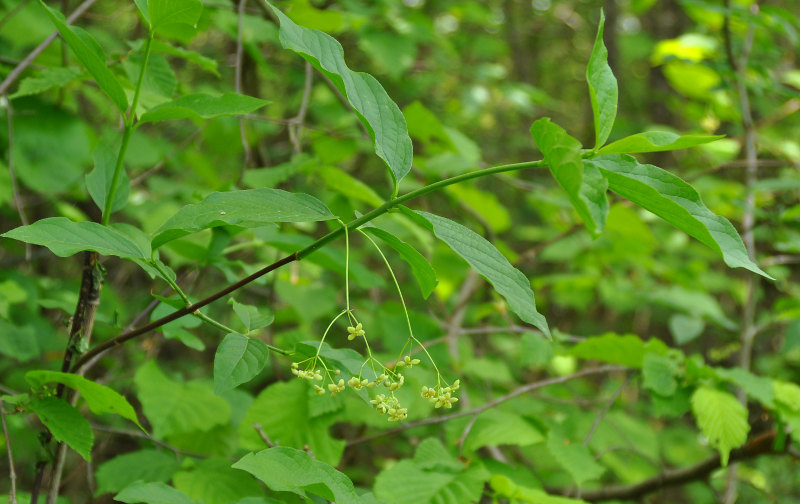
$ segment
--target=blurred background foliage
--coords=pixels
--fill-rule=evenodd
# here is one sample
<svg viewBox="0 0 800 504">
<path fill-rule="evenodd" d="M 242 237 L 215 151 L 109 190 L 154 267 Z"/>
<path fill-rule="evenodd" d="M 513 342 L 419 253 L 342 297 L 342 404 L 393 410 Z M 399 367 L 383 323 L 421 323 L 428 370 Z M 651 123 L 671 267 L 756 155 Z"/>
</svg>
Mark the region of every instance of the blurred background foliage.
<svg viewBox="0 0 800 504">
<path fill-rule="evenodd" d="M 641 157 L 691 181 L 709 207 L 741 228 L 747 192 L 754 191 L 756 260 L 777 281 L 756 281 L 753 373 L 790 382 L 800 379 L 800 223 L 799 7 L 794 0 L 730 2 L 730 46 L 736 58 L 749 53 L 743 73 L 758 139 L 759 178 L 751 189 L 746 185 L 742 110 L 726 49 L 723 0 L 339 0 L 296 0 L 276 3 L 298 24 L 323 30 L 342 42 L 349 67 L 374 74 L 404 112 L 415 149 L 413 172 L 401 183 L 401 192 L 480 167 L 540 158 L 527 129 L 537 117 L 549 116 L 586 144 L 592 143 L 592 117 L 583 74 L 603 7 L 609 60 L 620 84 L 619 116 L 611 140 L 647 129 L 727 135 L 723 140 L 686 151 Z M 525 383 L 582 370 L 593 355 L 574 351 L 576 342 L 607 333 L 652 338 L 714 366 L 737 367 L 749 272 L 727 269 L 713 251 L 622 199 L 613 199 L 605 233 L 594 241 L 581 225 L 566 196 L 546 171 L 524 171 L 457 185 L 413 204 L 456 219 L 488 238 L 531 279 L 539 308 L 556 332 L 555 344 L 514 322 L 500 299 L 448 249 L 393 214 L 378 221 L 431 258 L 440 284 L 426 301 L 405 264 L 390 256 L 403 288 L 418 339 L 425 341 L 449 379 L 461 378 L 465 388 L 459 408 L 476 407 Z M 94 455 L 96 502 L 105 502 L 128 481 L 106 464 L 119 455 L 138 452 L 150 472 L 139 476 L 168 482 L 206 504 L 232 502 L 255 492 L 224 461 L 264 445 L 248 421 L 259 416 L 252 403 L 270 414 L 263 427 L 292 446 L 311 444 L 314 453 L 387 502 L 410 468 L 403 461 L 438 438 L 451 454 L 477 461 L 494 476 L 486 492 L 503 502 L 502 477 L 529 488 L 570 489 L 636 483 L 668 467 L 684 467 L 714 454 L 692 423 L 685 386 L 662 397 L 636 373 L 618 372 L 556 385 L 519 397 L 481 417 L 457 447 L 468 418 L 416 428 L 355 445 L 346 443 L 389 427 L 352 393 L 318 403 L 290 376 L 288 360 L 275 355 L 258 379 L 223 397 L 185 394 L 202 404 L 221 403 L 182 428 L 152 425 L 171 449 L 151 442 L 113 419 L 98 419 Z M 240 31 L 236 2 L 206 1 L 197 30 L 176 30 L 160 41 L 149 64 L 141 107 L 148 109 L 181 93 L 234 91 L 236 66 L 241 67 L 241 92 L 271 101 L 267 107 L 246 117 L 145 125 L 133 135 L 126 165 L 131 182 L 129 202 L 116 218 L 151 232 L 183 206 L 216 191 L 267 186 L 316 195 L 344 220 L 379 205 L 391 192 L 391 182 L 360 124 L 322 75 L 307 73 L 305 62 L 279 45 L 276 26 L 258 2 L 245 2 Z M 20 226 L 19 199 L 28 222 L 55 215 L 95 221 L 100 215 L 83 186 L 97 144 L 119 142 L 119 117 L 68 50 L 56 40 L 6 93 L 0 139 L 0 231 Z M 60 365 L 68 320 L 78 298 L 81 256 L 58 260 L 46 250 L 3 239 L 0 255 L 0 374 L 3 394 L 25 390 L 25 370 Z M 276 317 L 258 336 L 283 349 L 318 337 L 344 303 L 344 243 L 337 243 L 232 295 Z M 176 240 L 161 250 L 191 297 L 199 298 L 306 244 L 335 224 L 314 223 L 248 230 L 224 226 Z M 92 377 L 143 403 L 168 381 L 207 392 L 219 331 L 184 318 L 104 358 Z M 406 338 L 402 311 L 379 256 L 361 239 L 353 237 L 351 298 L 383 361 L 391 359 Z M 132 264 L 110 257 L 93 338 L 104 341 L 138 318 L 139 322 L 168 313 L 151 295 L 169 293 Z M 142 66 L 142 28 L 134 2 L 97 2 L 77 23 L 101 42 L 115 74 L 132 80 Z M 0 0 L 0 76 L 4 77 L 54 29 L 36 1 Z M 738 468 L 740 502 L 800 502 L 795 459 L 762 456 Z M 717 502 L 727 483 L 722 469 L 703 479 L 652 494 L 645 502 Z M 29 486 L 40 447 L 27 416 L 8 416 L 21 487 Z M 86 464 L 75 457 L 64 480 L 68 502 L 87 502 Z M 559 464 L 553 435 L 579 446 L 584 439 L 594 458 Z M 411 421 L 432 417 L 433 409 L 410 388 L 404 391 Z M 751 400 L 751 435 L 773 427 L 773 416 Z M 208 476 L 231 479 L 227 494 L 198 489 Z M 434 378 L 425 366 L 407 377 L 416 389 Z M 210 307 L 217 318 L 239 324 L 227 304 Z M 79 2 L 64 0 L 51 6 L 70 13 Z M 242 56 L 237 60 L 237 33 L 241 34 Z"/>
</svg>

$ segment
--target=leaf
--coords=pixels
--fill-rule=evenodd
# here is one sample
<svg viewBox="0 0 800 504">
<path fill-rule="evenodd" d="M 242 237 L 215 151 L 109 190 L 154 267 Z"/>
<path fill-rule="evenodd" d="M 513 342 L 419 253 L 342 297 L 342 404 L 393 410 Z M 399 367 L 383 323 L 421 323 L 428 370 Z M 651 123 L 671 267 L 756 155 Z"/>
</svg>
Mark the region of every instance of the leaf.
<svg viewBox="0 0 800 504">
<path fill-rule="evenodd" d="M 180 491 L 161 482 L 138 482 L 133 484 L 114 496 L 114 500 L 117 501 L 132 504 L 140 503 L 149 504 L 194 504 L 192 500 Z"/>
<path fill-rule="evenodd" d="M 202 69 L 219 77 L 220 75 L 217 69 L 218 65 L 216 60 L 205 56 L 197 52 L 180 47 L 174 46 L 160 40 L 153 40 L 151 47 L 151 51 L 159 53 L 174 56 L 184 59 L 189 62 L 193 63 Z"/>
<path fill-rule="evenodd" d="M 185 316 L 167 323 L 158 328 L 162 333 L 166 339 L 176 339 L 188 347 L 198 351 L 203 351 L 205 348 L 205 343 L 191 332 L 187 329 L 197 328 L 202 324 L 201 320 L 195 317 Z M 151 313 L 151 322 L 173 313 L 184 307 L 184 302 L 177 297 L 169 298 L 164 298 L 155 296 L 162 301 Z"/>
<path fill-rule="evenodd" d="M 118 492 L 137 481 L 160 482 L 167 482 L 180 467 L 180 463 L 175 456 L 169 453 L 152 449 L 144 449 L 117 456 L 99 466 L 95 475 L 97 486 L 96 495 L 112 492 Z"/>
<path fill-rule="evenodd" d="M 74 222 L 64 217 L 53 217 L 40 220 L 28 226 L 22 226 L 5 233 L 0 236 L 47 247 L 56 255 L 60 257 L 66 257 L 82 251 L 95 251 L 102 255 L 111 255 L 126 258 L 135 258 L 148 260 L 151 253 L 150 248 L 142 245 L 135 236 L 129 235 L 117 228 L 107 227 L 97 223 L 88 221 Z"/>
<path fill-rule="evenodd" d="M 35 327 L 31 325 L 19 326 L 0 318 L 0 353 L 24 363 L 39 356 L 41 352 L 37 338 L 37 331 Z"/>
<path fill-rule="evenodd" d="M 586 77 L 589 88 L 594 120 L 594 126 L 596 137 L 595 150 L 599 149 L 608 138 L 613 127 L 617 111 L 618 91 L 617 81 L 608 63 L 608 52 L 603 42 L 603 37 L 605 17 L 602 10 L 594 46 L 586 70 Z"/>
<path fill-rule="evenodd" d="M 726 392 L 703 387 L 696 390 L 691 399 L 692 410 L 699 426 L 711 445 L 719 450 L 723 466 L 727 466 L 730 451 L 744 444 L 750 429 L 747 419 L 747 410 L 734 396 Z"/>
<path fill-rule="evenodd" d="M 536 309 L 534 295 L 526 276 L 511 265 L 507 259 L 488 241 L 473 231 L 451 220 L 422 211 L 417 211 L 429 224 L 428 228 L 451 248 L 494 286 L 495 290 L 504 297 L 513 311 L 524 321 L 538 327 L 549 339 L 551 336 L 546 320 Z"/>
<path fill-rule="evenodd" d="M 85 180 L 88 191 L 92 199 L 100 210 L 104 212 L 107 196 L 111 188 L 114 173 L 116 165 L 117 157 L 107 146 L 101 143 L 94 152 L 94 168 L 90 173 L 86 175 Z M 113 204 L 111 210 L 113 212 L 118 210 L 125 206 L 130 192 L 130 181 L 127 174 L 123 166 L 118 183 Z"/>
<path fill-rule="evenodd" d="M 668 323 L 670 331 L 676 344 L 681 345 L 685 344 L 695 339 L 700 336 L 705 328 L 705 323 L 702 318 L 695 316 L 687 316 L 679 314 L 673 314 L 669 319 Z"/>
<path fill-rule="evenodd" d="M 204 229 L 225 225 L 235 225 L 248 228 L 257 227 L 279 222 L 309 222 L 327 220 L 336 218 L 321 201 L 311 196 L 299 193 L 292 193 L 276 189 L 263 188 L 258 189 L 213 193 L 199 203 L 185 206 L 163 224 L 156 232 L 152 242 L 153 250 L 167 242 Z"/>
<path fill-rule="evenodd" d="M 372 206 L 377 207 L 384 203 L 378 194 L 369 186 L 340 169 L 333 167 L 323 166 L 314 170 L 314 173 L 320 175 L 323 179 L 327 187 L 342 194 L 348 198 L 362 201 Z"/>
<path fill-rule="evenodd" d="M 672 359 L 667 356 L 651 352 L 644 355 L 642 367 L 643 381 L 643 386 L 662 396 L 670 396 L 675 393 L 678 384 L 676 378 L 679 372 L 677 365 Z"/>
<path fill-rule="evenodd" d="M 621 335 L 613 333 L 607 333 L 600 336 L 586 338 L 570 349 L 570 354 L 580 358 L 591 360 L 597 360 L 609 363 L 622 365 L 633 368 L 641 368 L 646 351 L 665 353 L 668 347 L 659 340 L 654 338 L 646 342 L 642 341 L 638 336 L 630 334 Z"/>
<path fill-rule="evenodd" d="M 606 196 L 607 182 L 596 167 L 585 164 L 582 158 L 580 142 L 566 133 L 566 131 L 548 118 L 543 118 L 536 121 L 531 127 L 531 133 L 544 158 L 554 178 L 566 192 L 573 206 L 591 234 L 596 237 L 602 232 L 609 209 L 608 201 Z"/>
<path fill-rule="evenodd" d="M 119 415 L 131 421 L 144 430 L 139 422 L 134 409 L 124 396 L 104 385 L 96 383 L 76 374 L 42 370 L 34 370 L 26 373 L 25 378 L 32 388 L 38 389 L 47 383 L 60 383 L 76 390 L 83 396 L 93 413 L 98 414 L 108 413 Z"/>
<path fill-rule="evenodd" d="M 427 299 L 435 288 L 438 282 L 435 271 L 428 261 L 414 248 L 387 231 L 373 226 L 364 226 L 360 229 L 376 237 L 394 249 L 401 257 L 410 266 L 424 298 Z"/>
<path fill-rule="evenodd" d="M 147 17 L 153 32 L 158 32 L 160 28 L 170 25 L 179 24 L 185 24 L 194 27 L 199 19 L 202 12 L 202 3 L 198 0 L 147 0 Z"/>
<path fill-rule="evenodd" d="M 551 453 L 558 464 L 569 473 L 573 480 L 578 486 L 587 481 L 598 479 L 603 473 L 605 469 L 596 462 L 588 447 L 580 443 L 571 442 L 556 432 L 551 431 L 548 437 L 547 444 L 548 451 Z"/>
<path fill-rule="evenodd" d="M 349 69 L 344 60 L 344 52 L 339 42 L 325 33 L 299 26 L 271 4 L 266 2 L 280 21 L 280 40 L 283 47 L 299 54 L 332 81 L 352 106 L 373 140 L 376 154 L 385 161 L 390 170 L 396 188 L 400 180 L 410 171 L 413 155 L 413 148 L 404 116 L 398 107 L 391 99 L 377 80 L 367 73 L 355 72 Z"/>
<path fill-rule="evenodd" d="M 500 496 L 511 498 L 513 502 L 519 502 L 535 504 L 587 504 L 586 501 L 548 494 L 541 490 L 516 484 L 512 479 L 505 475 L 499 474 L 495 474 L 491 478 L 489 483 L 492 489 Z"/>
<path fill-rule="evenodd" d="M 249 472 L 268 486 L 271 490 L 291 492 L 304 496 L 308 492 L 338 504 L 360 504 L 362 501 L 348 477 L 327 464 L 313 459 L 304 451 L 282 446 L 278 446 L 253 453 L 249 453 L 237 462 L 233 464 L 233 468 Z"/>
<path fill-rule="evenodd" d="M 772 380 L 766 377 L 756 375 L 745 369 L 739 367 L 729 368 L 713 368 L 719 378 L 743 388 L 747 394 L 753 399 L 758 401 L 768 408 L 775 409 L 775 392 Z"/>
<path fill-rule="evenodd" d="M 222 398 L 216 395 L 210 387 L 195 382 L 183 383 L 176 382 L 166 377 L 153 360 L 149 361 L 138 369 L 134 377 L 134 382 L 137 388 L 137 395 L 142 405 L 143 411 L 153 428 L 155 438 L 164 438 L 171 435 L 197 431 L 206 432 L 218 425 L 228 424 L 231 413 L 230 404 Z"/>
<path fill-rule="evenodd" d="M 215 394 L 220 395 L 252 379 L 259 374 L 266 364 L 269 354 L 269 350 L 266 344 L 258 339 L 252 338 L 236 333 L 229 333 L 221 342 L 216 352 L 214 360 L 214 376 Z"/>
<path fill-rule="evenodd" d="M 30 410 L 35 413 L 56 440 L 65 443 L 79 454 L 87 461 L 91 461 L 91 451 L 94 439 L 94 434 L 89 423 L 78 410 L 62 399 L 50 396 L 33 399 L 29 404 Z"/>
<path fill-rule="evenodd" d="M 235 299 L 231 298 L 228 303 L 232 305 L 233 309 L 237 316 L 246 327 L 248 332 L 257 330 L 270 325 L 274 320 L 274 316 L 268 309 L 266 314 L 254 306 L 237 302 Z"/>
<path fill-rule="evenodd" d="M 250 113 L 266 105 L 268 101 L 236 93 L 226 93 L 219 96 L 197 93 L 182 96 L 173 100 L 159 105 L 149 110 L 140 117 L 138 124 L 168 120 L 185 119 L 194 119 L 199 120 Z"/>
<path fill-rule="evenodd" d="M 716 215 L 705 206 L 694 188 L 676 176 L 656 166 L 638 163 L 635 158 L 627 155 L 609 155 L 587 160 L 586 163 L 596 165 L 607 179 L 611 190 L 651 212 L 720 253 L 725 263 L 730 267 L 741 267 L 770 279 L 774 279 L 750 260 L 743 243 L 735 228 L 727 219 Z"/>
<path fill-rule="evenodd" d="M 438 440 L 428 439 L 419 445 L 413 460 L 403 460 L 382 471 L 376 478 L 374 488 L 375 496 L 388 504 L 458 504 L 478 501 L 482 494 L 484 482 L 489 479 L 490 473 L 476 460 L 468 467 L 450 455 Z"/>
<path fill-rule="evenodd" d="M 71 82 L 79 77 L 81 73 L 79 69 L 68 67 L 50 67 L 42 70 L 34 77 L 28 77 L 22 80 L 16 92 L 8 97 L 12 100 L 16 98 L 38 94 L 53 88 L 60 88 Z"/>
<path fill-rule="evenodd" d="M 239 470 L 232 468 L 229 460 L 209 459 L 201 462 L 194 469 L 177 472 L 173 477 L 173 485 L 192 499 L 205 504 L 226 504 L 238 501 L 246 497 L 263 495 L 264 491 L 261 485 L 249 475 Z"/>
<path fill-rule="evenodd" d="M 671 132 L 653 131 L 636 134 L 620 139 L 605 146 L 598 150 L 596 154 L 614 154 L 637 153 L 666 151 L 683 149 L 712 142 L 724 137 L 724 135 L 716 135 L 712 136 L 702 135 L 681 135 Z"/>
<path fill-rule="evenodd" d="M 464 442 L 464 449 L 468 451 L 475 451 L 480 448 L 486 446 L 510 445 L 519 446 L 526 446 L 539 443 L 545 439 L 540 431 L 519 415 L 505 412 L 494 409 L 490 409 L 479 415 L 468 435 Z"/>
<path fill-rule="evenodd" d="M 93 37 L 83 30 L 77 27 L 67 25 L 62 14 L 46 5 L 43 0 L 39 0 L 41 4 L 63 39 L 94 78 L 98 85 L 110 98 L 120 111 L 124 113 L 128 107 L 127 97 L 120 83 L 108 68 L 103 50 Z"/>
<path fill-rule="evenodd" d="M 274 443 L 300 449 L 307 445 L 317 459 L 332 465 L 338 464 L 342 456 L 345 441 L 332 438 L 328 430 L 337 417 L 330 415 L 312 416 L 310 402 L 320 399 L 316 396 L 310 396 L 306 382 L 298 380 L 287 382 L 278 382 L 263 390 L 249 408 L 239 428 L 240 444 L 243 449 L 256 450 L 264 446 L 264 442 L 254 427 L 256 423 L 260 424 L 262 429 Z"/>
</svg>

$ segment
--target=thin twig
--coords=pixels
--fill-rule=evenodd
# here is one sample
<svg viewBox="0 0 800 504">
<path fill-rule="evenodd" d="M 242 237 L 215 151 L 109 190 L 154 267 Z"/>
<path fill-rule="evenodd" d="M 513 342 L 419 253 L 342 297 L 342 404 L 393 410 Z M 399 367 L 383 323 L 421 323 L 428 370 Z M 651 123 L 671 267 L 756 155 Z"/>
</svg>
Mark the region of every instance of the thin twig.
<svg viewBox="0 0 800 504">
<path fill-rule="evenodd" d="M 17 504 L 16 491 L 16 475 L 12 449 L 8 428 L 7 429 L 6 414 L 1 396 L 0 399 L 0 420 L 2 420 L 2 425 L 3 433 L 7 450 L 9 465 L 10 490 L 9 497 L 9 504 Z"/>
<path fill-rule="evenodd" d="M 239 0 L 237 8 L 237 34 L 236 45 L 235 68 L 235 91 L 240 94 L 242 93 L 243 81 L 243 60 L 244 56 L 243 45 L 243 22 L 247 0 Z M 241 181 L 247 168 L 249 167 L 252 161 L 252 152 L 248 141 L 247 141 L 244 118 L 240 116 L 238 119 L 240 138 L 245 156 L 240 178 Z"/>
<path fill-rule="evenodd" d="M 552 385 L 564 383 L 579 378 L 595 374 L 627 370 L 625 366 L 604 366 L 583 370 L 569 375 L 542 380 L 524 385 L 507 394 L 497 398 L 481 406 L 468 410 L 460 411 L 438 417 L 433 417 L 404 424 L 395 428 L 354 439 L 347 442 L 348 447 L 407 430 L 415 427 L 436 424 L 465 416 L 476 415 L 523 394 Z"/>
<path fill-rule="evenodd" d="M 7 164 L 9 172 L 14 202 L 22 225 L 27 226 L 29 222 L 25 213 L 23 204 L 15 174 L 13 158 L 13 109 L 12 104 L 7 95 L 3 95 L 6 103 L 8 138 L 8 160 Z M 26 262 L 30 262 L 32 257 L 32 244 L 25 242 L 25 258 Z"/>
<path fill-rule="evenodd" d="M 600 424 L 612 406 L 620 396 L 622 392 L 629 382 L 630 377 L 627 375 L 623 383 L 612 396 L 601 411 L 596 417 L 582 444 L 587 447 Z"/>
<path fill-rule="evenodd" d="M 470 419 L 464 428 L 461 435 L 456 443 L 459 447 L 459 457 L 462 457 L 463 453 L 464 444 L 476 421 L 479 415 L 475 413 Z"/>
<path fill-rule="evenodd" d="M 290 119 L 288 123 L 288 130 L 290 141 L 293 145 L 294 153 L 297 154 L 302 151 L 302 132 L 304 127 L 304 123 L 307 112 L 313 80 L 313 68 L 311 64 L 306 61 L 305 70 L 305 81 L 301 104 L 296 116 Z"/>
<path fill-rule="evenodd" d="M 92 424 L 92 429 L 98 431 L 138 438 L 149 440 L 155 444 L 171 451 L 175 454 L 197 458 L 208 458 L 208 455 L 184 450 L 159 440 L 148 434 L 137 430 L 114 428 Z"/>
<path fill-rule="evenodd" d="M 31 51 L 7 76 L 0 85 L 0 95 L 5 95 L 10 87 L 22 73 L 41 53 L 45 51 L 58 35 L 57 31 L 53 33 L 38 46 Z M 87 11 L 97 0 L 84 0 L 66 19 L 66 24 L 71 24 Z"/>
</svg>

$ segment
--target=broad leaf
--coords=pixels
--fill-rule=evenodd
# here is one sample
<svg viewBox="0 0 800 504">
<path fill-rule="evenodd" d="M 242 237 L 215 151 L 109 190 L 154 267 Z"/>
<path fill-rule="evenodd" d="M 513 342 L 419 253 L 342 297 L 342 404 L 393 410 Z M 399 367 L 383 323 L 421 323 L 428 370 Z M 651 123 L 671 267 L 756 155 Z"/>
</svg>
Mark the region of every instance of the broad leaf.
<svg viewBox="0 0 800 504">
<path fill-rule="evenodd" d="M 595 461 L 595 458 L 587 447 L 580 443 L 572 442 L 552 430 L 548 436 L 547 445 L 548 450 L 552 454 L 556 462 L 569 473 L 573 480 L 578 486 L 587 481 L 598 479 L 603 473 L 605 469 Z"/>
<path fill-rule="evenodd" d="M 190 498 L 178 490 L 163 483 L 159 482 L 135 482 L 113 497 L 115 501 L 131 504 L 143 503 L 144 504 L 195 504 Z"/>
<path fill-rule="evenodd" d="M 722 465 L 726 466 L 728 462 L 730 451 L 744 444 L 750 429 L 747 410 L 734 396 L 726 392 L 703 387 L 696 390 L 691 399 L 692 410 L 699 426 L 704 435 L 708 438 L 710 444 L 720 451 Z"/>
<path fill-rule="evenodd" d="M 638 336 L 630 334 L 623 335 L 608 333 L 600 336 L 590 337 L 578 343 L 570 350 L 571 354 L 579 358 L 595 360 L 637 368 L 642 367 L 643 360 L 645 353 L 645 344 Z"/>
<path fill-rule="evenodd" d="M 0 317 L 0 353 L 23 362 L 39 357 L 41 352 L 37 338 L 37 331 L 35 327 L 31 325 L 19 326 L 7 321 Z"/>
<path fill-rule="evenodd" d="M 35 76 L 25 78 L 21 82 L 16 92 L 8 97 L 9 99 L 38 94 L 53 88 L 60 88 L 80 77 L 81 71 L 75 68 L 69 67 L 51 67 L 44 69 Z"/>
<path fill-rule="evenodd" d="M 167 378 L 152 360 L 140 367 L 134 378 L 137 389 L 137 395 L 142 405 L 143 411 L 152 425 L 155 438 L 162 438 L 177 434 L 210 431 L 214 426 L 227 424 L 231 414 L 230 403 L 215 394 L 210 387 L 196 382 L 180 383 Z"/>
<path fill-rule="evenodd" d="M 249 453 L 231 467 L 248 472 L 263 482 L 272 490 L 290 492 L 303 496 L 308 492 L 338 504 L 360 504 L 362 500 L 347 476 L 325 463 L 311 458 L 305 451 L 282 446 L 278 446 L 253 453 Z"/>
<path fill-rule="evenodd" d="M 97 486 L 96 495 L 112 492 L 118 492 L 137 481 L 158 482 L 167 482 L 180 467 L 180 463 L 172 453 L 152 449 L 141 450 L 117 456 L 99 466 L 95 475 Z"/>
<path fill-rule="evenodd" d="M 91 451 L 94 439 L 94 434 L 89 423 L 78 410 L 62 399 L 50 396 L 33 399 L 29 405 L 30 410 L 35 413 L 57 441 L 64 442 L 86 460 L 91 462 Z"/>
<path fill-rule="evenodd" d="M 193 500 L 207 504 L 229 504 L 250 496 L 259 496 L 264 494 L 263 487 L 252 477 L 243 471 L 232 468 L 229 460 L 219 459 L 209 459 L 198 463 L 195 468 L 178 472 L 173 477 L 173 483 L 176 489 L 180 490 Z"/>
<path fill-rule="evenodd" d="M 543 504 L 587 504 L 586 501 L 571 498 L 548 494 L 542 490 L 516 484 L 507 476 L 501 474 L 497 474 L 492 476 L 489 483 L 492 489 L 500 496 L 512 499 L 512 502 L 520 503 Z"/>
<path fill-rule="evenodd" d="M 451 248 L 494 286 L 495 290 L 505 298 L 511 308 L 522 320 L 535 326 L 550 338 L 550 331 L 545 318 L 536 309 L 534 295 L 527 277 L 509 263 L 508 259 L 483 237 L 458 223 L 436 215 L 421 211 L 416 212 L 428 222 L 428 228 Z"/>
<path fill-rule="evenodd" d="M 479 415 L 464 442 L 464 449 L 468 451 L 474 451 L 484 446 L 512 445 L 517 446 L 526 446 L 542 442 L 545 438 L 537 428 L 519 415 L 508 413 L 495 409 L 491 409 Z"/>
<path fill-rule="evenodd" d="M 369 186 L 342 170 L 334 167 L 324 166 L 314 170 L 314 173 L 322 177 L 327 187 L 342 194 L 348 198 L 362 201 L 372 206 L 377 207 L 384 203 L 383 199 Z"/>
<path fill-rule="evenodd" d="M 331 79 L 338 89 L 347 99 L 368 131 L 374 143 L 375 152 L 389 167 L 396 187 L 400 180 L 410 171 L 413 154 L 413 149 L 404 116 L 398 107 L 387 94 L 379 82 L 371 75 L 350 70 L 344 60 L 344 52 L 340 43 L 323 32 L 305 28 L 296 24 L 278 9 L 266 2 L 280 21 L 280 40 L 284 48 L 294 51 L 302 56 L 327 77 Z"/>
<path fill-rule="evenodd" d="M 42 370 L 34 370 L 26 373 L 25 378 L 32 388 L 38 389 L 47 383 L 60 383 L 66 386 L 77 390 L 86 401 L 93 413 L 98 414 L 108 413 L 117 414 L 135 423 L 142 429 L 134 409 L 125 397 L 109 387 L 89 380 L 76 374 Z"/>
<path fill-rule="evenodd" d="M 242 449 L 255 450 L 264 447 L 264 442 L 253 426 L 257 423 L 274 443 L 300 449 L 307 445 L 318 460 L 334 465 L 339 464 L 344 448 L 344 441 L 333 438 L 327 430 L 337 418 L 331 415 L 312 415 L 310 402 L 322 399 L 310 394 L 308 385 L 299 379 L 286 382 L 278 382 L 263 390 L 249 408 L 239 428 L 240 442 Z"/>
<path fill-rule="evenodd" d="M 683 149 L 712 142 L 724 137 L 724 135 L 709 136 L 703 135 L 686 135 L 682 136 L 676 133 L 659 131 L 653 131 L 640 133 L 626 137 L 605 146 L 598 150 L 596 154 L 614 154 L 637 153 L 666 151 Z"/>
<path fill-rule="evenodd" d="M 561 187 L 565 190 L 573 206 L 591 234 L 597 236 L 602 232 L 609 209 L 608 201 L 606 195 L 607 182 L 596 167 L 584 164 L 581 153 L 581 144 L 574 138 L 567 134 L 565 130 L 546 117 L 536 121 L 531 128 L 531 133 L 544 158 L 552 174 Z"/>
<path fill-rule="evenodd" d="M 170 25 L 183 24 L 195 26 L 202 12 L 202 3 L 198 0 L 147 0 L 147 11 L 146 16 L 149 20 L 152 31 L 157 32 L 162 28 Z"/>
<path fill-rule="evenodd" d="M 102 255 L 111 255 L 126 258 L 149 259 L 151 252 L 149 247 L 142 243 L 138 236 L 134 235 L 129 228 L 113 228 L 89 221 L 74 222 L 64 217 L 54 217 L 40 220 L 30 225 L 16 228 L 0 236 L 34 244 L 45 246 L 58 256 L 66 257 L 82 251 L 95 251 Z"/>
<path fill-rule="evenodd" d="M 93 37 L 83 30 L 77 27 L 67 25 L 61 13 L 47 6 L 44 2 L 40 0 L 41 4 L 63 39 L 94 78 L 98 85 L 110 98 L 120 111 L 124 113 L 128 106 L 127 97 L 120 83 L 108 68 L 103 50 Z"/>
<path fill-rule="evenodd" d="M 232 305 L 233 309 L 237 316 L 245 326 L 248 332 L 257 330 L 270 325 L 274 320 L 274 316 L 268 309 L 264 308 L 267 311 L 259 310 L 256 306 L 239 303 L 235 299 L 231 298 L 228 303 Z"/>
<path fill-rule="evenodd" d="M 586 77 L 589 88 L 594 121 L 594 126 L 596 138 L 595 150 L 601 147 L 609 137 L 616 117 L 618 97 L 618 90 L 617 81 L 608 63 L 608 52 L 604 44 L 603 39 L 605 17 L 601 10 L 601 16 L 594 45 L 586 71 Z"/>
<path fill-rule="evenodd" d="M 387 231 L 373 226 L 363 226 L 362 230 L 378 238 L 391 247 L 409 264 L 425 299 L 432 293 L 438 282 L 435 271 L 428 261 L 414 248 Z"/>
<path fill-rule="evenodd" d="M 215 393 L 219 395 L 253 379 L 265 367 L 269 354 L 269 350 L 266 344 L 258 339 L 252 338 L 236 333 L 230 333 L 221 342 L 216 352 L 214 360 L 214 375 Z"/>
<path fill-rule="evenodd" d="M 732 383 L 744 389 L 748 396 L 758 401 L 769 409 L 774 409 L 775 392 L 772 380 L 762 376 L 758 376 L 740 367 L 732 368 L 715 368 L 714 371 L 718 377 L 730 383 Z"/>
<path fill-rule="evenodd" d="M 263 226 L 279 222 L 308 222 L 328 220 L 336 218 L 321 201 L 309 195 L 297 193 L 292 193 L 276 189 L 263 188 L 248 190 L 213 193 L 199 203 L 185 206 L 163 224 L 156 232 L 152 242 L 153 250 L 167 242 L 204 229 L 225 225 L 235 225 L 248 228 Z"/>
<path fill-rule="evenodd" d="M 226 93 L 219 96 L 198 93 L 185 95 L 152 108 L 141 116 L 137 124 L 179 119 L 195 119 L 199 120 L 250 113 L 266 105 L 268 101 L 236 93 Z"/>
<path fill-rule="evenodd" d="M 643 386 L 662 396 L 670 396 L 674 394 L 678 385 L 676 378 L 679 372 L 678 365 L 668 356 L 650 352 L 644 355 L 642 368 L 643 382 Z"/>
<path fill-rule="evenodd" d="M 585 161 L 598 167 L 608 180 L 610 189 L 665 220 L 720 253 L 725 263 L 731 267 L 742 267 L 772 280 L 772 278 L 751 261 L 740 237 L 733 225 L 726 219 L 713 213 L 704 205 L 697 192 L 688 184 L 675 175 L 653 165 L 641 164 L 633 157 L 626 155 L 608 155 Z"/>
<path fill-rule="evenodd" d="M 90 173 L 86 175 L 85 180 L 88 191 L 92 199 L 101 211 L 104 211 L 108 194 L 111 188 L 114 173 L 116 165 L 117 157 L 107 146 L 101 143 L 94 152 L 94 168 Z M 123 167 L 118 183 L 113 204 L 111 208 L 112 212 L 119 210 L 126 204 L 130 191 L 130 181 L 126 172 Z"/>
</svg>

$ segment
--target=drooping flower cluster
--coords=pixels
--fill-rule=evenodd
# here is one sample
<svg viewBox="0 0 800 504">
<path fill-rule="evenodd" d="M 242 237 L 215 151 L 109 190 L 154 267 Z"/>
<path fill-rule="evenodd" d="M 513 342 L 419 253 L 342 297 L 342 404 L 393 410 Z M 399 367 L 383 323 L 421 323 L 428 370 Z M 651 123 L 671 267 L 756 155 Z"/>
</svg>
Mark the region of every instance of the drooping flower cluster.
<svg viewBox="0 0 800 504">
<path fill-rule="evenodd" d="M 457 402 L 458 398 L 453 393 L 460 388 L 460 380 L 456 380 L 451 386 L 442 387 L 441 385 L 438 385 L 434 388 L 430 388 L 426 386 L 422 387 L 421 395 L 429 400 L 429 402 L 434 403 L 434 408 L 452 408 L 453 404 Z"/>
<path fill-rule="evenodd" d="M 374 405 L 375 409 L 382 414 L 386 414 L 389 416 L 388 421 L 399 421 L 407 418 L 407 408 L 403 408 L 396 397 L 392 393 L 388 397 L 382 394 L 378 394 L 370 403 Z"/>
</svg>

